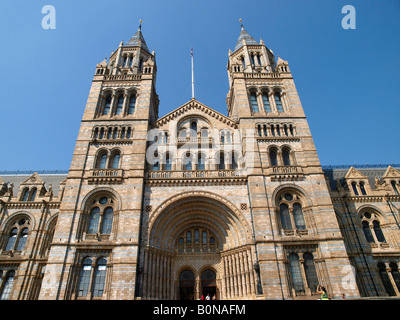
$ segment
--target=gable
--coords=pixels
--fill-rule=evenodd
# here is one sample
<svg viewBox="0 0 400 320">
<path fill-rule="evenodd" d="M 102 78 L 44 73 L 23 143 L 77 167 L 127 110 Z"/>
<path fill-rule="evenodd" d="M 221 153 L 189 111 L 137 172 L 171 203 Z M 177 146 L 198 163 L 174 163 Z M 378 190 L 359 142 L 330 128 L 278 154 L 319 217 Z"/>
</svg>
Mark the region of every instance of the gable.
<svg viewBox="0 0 400 320">
<path fill-rule="evenodd" d="M 382 178 L 400 178 L 400 171 L 399 171 L 396 169 L 390 166 L 389 166 L 385 173 L 384 174 Z"/>
<path fill-rule="evenodd" d="M 43 185 L 44 183 L 44 182 L 40 177 L 36 171 L 34 174 L 33 174 L 28 178 L 22 182 L 21 181 L 21 185 Z"/>
<path fill-rule="evenodd" d="M 187 119 L 192 118 L 196 118 L 203 119 L 203 121 L 208 122 L 211 127 L 220 126 L 234 129 L 237 128 L 237 123 L 228 117 L 203 104 L 199 102 L 195 99 L 191 99 L 191 100 L 178 108 L 157 120 L 153 125 L 156 128 L 160 128 L 172 122 L 176 122 L 178 125 Z"/>
<path fill-rule="evenodd" d="M 345 177 L 345 179 L 368 179 L 368 177 L 364 175 L 359 171 L 353 167 L 350 167 L 350 168 Z"/>
</svg>

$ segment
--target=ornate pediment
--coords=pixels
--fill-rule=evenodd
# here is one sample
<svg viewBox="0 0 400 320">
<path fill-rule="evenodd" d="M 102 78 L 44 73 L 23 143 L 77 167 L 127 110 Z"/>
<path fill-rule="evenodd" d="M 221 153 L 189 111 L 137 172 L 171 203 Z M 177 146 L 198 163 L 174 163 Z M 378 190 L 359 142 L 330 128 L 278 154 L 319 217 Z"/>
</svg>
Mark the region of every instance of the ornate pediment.
<svg viewBox="0 0 400 320">
<path fill-rule="evenodd" d="M 171 112 L 157 120 L 154 124 L 154 127 L 159 128 L 172 121 L 179 121 L 184 118 L 190 116 L 195 116 L 202 117 L 208 119 L 212 118 L 224 124 L 225 126 L 233 128 L 237 128 L 237 123 L 233 120 L 226 116 L 199 102 L 193 98 L 188 102 Z"/>
<path fill-rule="evenodd" d="M 353 167 L 350 167 L 350 168 L 345 177 L 345 179 L 368 179 L 368 177 L 364 175 L 359 171 Z"/>
<path fill-rule="evenodd" d="M 44 185 L 44 181 L 42 180 L 37 172 L 31 175 L 31 176 L 21 183 L 21 185 L 33 185 L 37 186 L 40 185 L 40 186 Z"/>
<path fill-rule="evenodd" d="M 388 168 L 382 177 L 383 179 L 387 179 L 396 178 L 394 179 L 400 178 L 400 171 L 390 166 Z"/>
</svg>

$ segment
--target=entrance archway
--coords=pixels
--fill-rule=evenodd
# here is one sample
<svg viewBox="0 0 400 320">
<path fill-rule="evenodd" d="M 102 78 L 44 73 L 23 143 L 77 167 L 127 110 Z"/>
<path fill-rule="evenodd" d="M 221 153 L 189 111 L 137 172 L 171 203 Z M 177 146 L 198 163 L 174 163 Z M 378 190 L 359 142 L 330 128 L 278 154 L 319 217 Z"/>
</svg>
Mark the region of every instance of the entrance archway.
<svg viewBox="0 0 400 320">
<path fill-rule="evenodd" d="M 195 286 L 195 279 L 194 275 L 192 271 L 188 269 L 185 269 L 180 273 L 179 278 L 179 288 L 180 300 L 194 300 Z"/>
<path fill-rule="evenodd" d="M 144 250 L 143 261 L 143 299 L 200 299 L 202 295 L 210 294 L 211 299 L 214 293 L 218 299 L 248 297 L 255 295 L 255 276 L 253 268 L 254 262 L 252 244 L 251 229 L 248 222 L 239 210 L 227 200 L 218 195 L 204 191 L 199 192 L 186 192 L 172 197 L 160 204 L 150 216 L 148 222 L 147 246 Z"/>
<path fill-rule="evenodd" d="M 209 269 L 207 269 L 202 272 L 201 277 L 201 282 L 202 294 L 206 300 L 207 295 L 209 295 L 211 300 L 215 294 L 216 298 L 217 296 L 217 291 L 216 274 L 213 270 Z"/>
</svg>

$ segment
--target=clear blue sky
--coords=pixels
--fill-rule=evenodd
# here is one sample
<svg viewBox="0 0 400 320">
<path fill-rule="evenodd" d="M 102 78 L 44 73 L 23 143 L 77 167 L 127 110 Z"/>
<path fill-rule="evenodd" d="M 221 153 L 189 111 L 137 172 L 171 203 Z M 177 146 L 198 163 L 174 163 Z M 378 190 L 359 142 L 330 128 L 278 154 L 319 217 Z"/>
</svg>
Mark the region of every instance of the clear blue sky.
<svg viewBox="0 0 400 320">
<path fill-rule="evenodd" d="M 227 64 L 229 47 L 233 50 L 240 32 L 239 18 L 243 19 L 245 29 L 258 41 L 262 38 L 268 47 L 289 63 L 316 145 L 321 164 L 363 164 L 400 163 L 399 123 L 400 63 L 400 0 L 345 0 L 260 0 L 144 1 L 112 0 L 83 1 L 47 0 L 2 0 L 0 6 L 1 59 L 2 63 L 0 82 L 0 126 L 2 134 L 1 145 L 0 170 L 38 170 L 69 169 L 82 115 L 84 110 L 96 65 L 117 48 L 121 40 L 128 41 L 138 28 L 139 20 L 143 19 L 142 30 L 150 51 L 155 50 L 158 68 L 157 79 L 157 90 L 160 100 L 160 117 L 191 99 L 190 48 L 194 47 L 196 97 L 199 101 L 227 115 L 225 98 L 228 91 Z M 341 10 L 344 5 L 353 5 L 356 10 L 356 30 L 343 30 L 341 23 L 343 16 Z M 56 30 L 42 29 L 42 7 L 49 4 L 56 8 Z"/>
</svg>

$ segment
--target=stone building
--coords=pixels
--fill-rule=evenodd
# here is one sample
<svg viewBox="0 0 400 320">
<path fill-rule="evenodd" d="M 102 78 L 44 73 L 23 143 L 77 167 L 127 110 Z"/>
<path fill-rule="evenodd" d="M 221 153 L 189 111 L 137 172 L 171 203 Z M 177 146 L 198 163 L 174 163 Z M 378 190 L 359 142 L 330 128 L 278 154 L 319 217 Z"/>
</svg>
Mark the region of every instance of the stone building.
<svg viewBox="0 0 400 320">
<path fill-rule="evenodd" d="M 110 57 L 97 65 L 69 171 L 65 173 L 16 174 L 4 172 L 0 177 L 0 299 L 60 299 L 198 299 L 203 295 L 216 295 L 217 299 L 317 299 L 316 285 L 323 284 L 331 297 L 350 297 L 400 295 L 399 256 L 399 240 L 400 172 L 393 166 L 386 168 L 322 168 L 288 63 L 276 57 L 263 41 L 256 42 L 242 26 L 236 46 L 228 55 L 228 73 L 227 116 L 194 99 L 159 118 L 156 84 L 157 65 L 154 52 L 149 51 L 140 28 L 126 44 L 122 42 Z"/>
</svg>

